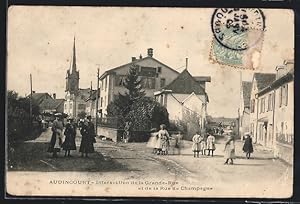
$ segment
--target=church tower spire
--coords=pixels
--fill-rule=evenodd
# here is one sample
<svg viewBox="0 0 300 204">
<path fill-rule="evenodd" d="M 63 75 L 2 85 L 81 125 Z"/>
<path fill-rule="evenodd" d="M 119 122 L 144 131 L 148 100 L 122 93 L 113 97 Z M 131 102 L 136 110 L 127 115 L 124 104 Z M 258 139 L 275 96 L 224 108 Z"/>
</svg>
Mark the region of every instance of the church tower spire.
<svg viewBox="0 0 300 204">
<path fill-rule="evenodd" d="M 72 66 L 70 72 L 71 73 L 75 73 L 76 71 L 76 50 L 75 41 L 75 37 L 74 35 L 73 47 L 73 51 L 72 62 Z"/>
<path fill-rule="evenodd" d="M 72 56 L 71 58 L 72 58 L 70 62 L 70 67 L 67 71 L 66 84 L 66 92 L 68 92 L 72 94 L 76 94 L 79 88 L 79 71 L 77 70 L 76 59 L 76 49 L 75 40 L 75 36 L 74 36 Z"/>
</svg>

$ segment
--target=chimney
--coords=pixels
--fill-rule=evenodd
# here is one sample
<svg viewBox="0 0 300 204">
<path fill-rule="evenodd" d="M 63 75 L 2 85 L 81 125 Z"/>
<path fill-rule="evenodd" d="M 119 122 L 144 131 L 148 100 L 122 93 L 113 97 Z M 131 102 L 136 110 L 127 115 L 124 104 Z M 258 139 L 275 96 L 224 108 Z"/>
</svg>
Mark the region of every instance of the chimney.
<svg viewBox="0 0 300 204">
<path fill-rule="evenodd" d="M 56 99 L 56 93 L 53 93 L 53 99 Z"/>
<path fill-rule="evenodd" d="M 136 57 L 132 57 L 132 62 L 136 61 Z"/>
<path fill-rule="evenodd" d="M 188 58 L 186 58 L 186 69 L 188 69 Z"/>
<path fill-rule="evenodd" d="M 37 93 L 34 91 L 32 91 L 32 93 Z"/>
<path fill-rule="evenodd" d="M 140 53 L 139 59 L 142 59 L 142 55 Z"/>
<path fill-rule="evenodd" d="M 148 48 L 147 53 L 148 57 L 153 57 L 153 49 L 152 48 Z"/>
</svg>

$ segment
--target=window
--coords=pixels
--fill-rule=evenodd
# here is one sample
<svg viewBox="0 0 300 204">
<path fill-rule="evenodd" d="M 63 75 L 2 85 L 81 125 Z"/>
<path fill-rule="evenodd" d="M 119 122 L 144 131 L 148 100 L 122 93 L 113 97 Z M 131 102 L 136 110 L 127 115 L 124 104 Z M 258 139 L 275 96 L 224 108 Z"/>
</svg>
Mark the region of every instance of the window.
<svg viewBox="0 0 300 204">
<path fill-rule="evenodd" d="M 86 106 L 85 104 L 78 104 L 78 109 L 83 110 L 85 110 Z"/>
<path fill-rule="evenodd" d="M 143 88 L 148 89 L 155 89 L 155 78 L 151 77 L 141 77 L 141 81 L 142 81 L 141 83 Z"/>
<path fill-rule="evenodd" d="M 81 99 L 84 100 L 85 98 L 85 96 L 83 95 L 81 95 Z"/>
<path fill-rule="evenodd" d="M 288 87 L 287 83 L 284 87 L 284 95 L 283 102 L 286 107 L 288 104 Z"/>
<path fill-rule="evenodd" d="M 141 67 L 141 72 L 138 74 L 141 76 L 151 77 L 155 77 L 156 75 L 156 68 L 150 67 Z"/>
<path fill-rule="evenodd" d="M 104 90 L 104 83 L 102 78 L 101 83 L 102 90 Z"/>
<path fill-rule="evenodd" d="M 103 97 L 101 97 L 100 102 L 100 107 L 102 107 L 103 103 Z"/>
<path fill-rule="evenodd" d="M 70 104 L 70 109 L 74 108 L 73 107 L 73 104 L 71 102 Z"/>
<path fill-rule="evenodd" d="M 280 87 L 279 92 L 279 107 L 283 106 L 282 105 L 282 87 Z"/>
<path fill-rule="evenodd" d="M 265 111 L 265 98 L 266 97 L 262 98 L 262 113 L 266 112 Z"/>
<path fill-rule="evenodd" d="M 165 78 L 161 78 L 160 83 L 160 87 L 164 87 L 166 82 L 166 79 Z"/>
<path fill-rule="evenodd" d="M 255 112 L 255 99 L 252 99 L 250 102 L 250 112 L 253 113 Z"/>
<path fill-rule="evenodd" d="M 106 106 L 106 97 L 105 95 L 104 102 L 104 106 Z"/>
<path fill-rule="evenodd" d="M 281 107 L 283 105 L 287 106 L 288 104 L 288 85 L 286 84 L 282 86 L 281 86 L 279 90 L 279 107 Z"/>
<path fill-rule="evenodd" d="M 158 67 L 157 70 L 158 73 L 161 73 L 161 67 Z"/>
<path fill-rule="evenodd" d="M 108 81 L 106 76 L 105 79 L 105 90 L 107 90 L 107 81 Z"/>
<path fill-rule="evenodd" d="M 126 75 L 116 75 L 115 85 L 118 86 L 124 86 L 125 84 L 126 79 Z"/>
</svg>

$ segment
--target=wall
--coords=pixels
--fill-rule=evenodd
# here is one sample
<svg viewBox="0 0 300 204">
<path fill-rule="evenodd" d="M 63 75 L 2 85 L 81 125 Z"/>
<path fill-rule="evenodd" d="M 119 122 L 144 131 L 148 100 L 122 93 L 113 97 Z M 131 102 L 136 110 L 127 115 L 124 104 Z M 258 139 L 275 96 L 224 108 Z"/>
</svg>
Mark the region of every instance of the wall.
<svg viewBox="0 0 300 204">
<path fill-rule="evenodd" d="M 258 114 L 257 141 L 257 143 L 262 145 L 265 147 L 273 149 L 275 138 L 274 140 L 273 127 L 273 111 L 274 107 L 270 110 L 268 112 L 268 100 L 269 94 L 273 94 L 273 91 L 269 91 L 271 92 L 268 92 L 258 98 L 259 100 L 258 106 L 257 108 L 259 113 Z M 265 98 L 265 109 L 262 113 L 261 110 L 261 99 Z M 262 131 L 260 131 L 260 127 L 264 127 L 263 126 L 265 123 L 267 126 L 266 132 Z M 274 105 L 274 101 L 272 99 L 271 103 L 273 104 L 272 106 L 274 106 Z"/>
<path fill-rule="evenodd" d="M 255 97 L 256 92 L 257 94 L 257 84 L 255 79 L 254 78 L 252 85 L 250 101 L 250 109 L 251 111 L 251 102 L 254 98 L 255 102 L 255 106 L 253 114 L 250 110 L 250 131 L 251 133 L 252 131 L 253 141 L 255 144 L 257 141 L 257 130 L 256 132 L 257 126 L 257 114 L 258 108 L 257 101 L 258 101 Z M 253 129 L 251 127 L 252 125 Z"/>
<path fill-rule="evenodd" d="M 280 108 L 279 105 L 279 88 L 275 90 L 276 94 L 275 101 L 275 108 L 274 112 L 275 116 L 275 127 L 276 145 L 274 153 L 274 156 L 281 158 L 288 161 L 292 161 L 293 156 L 294 140 L 294 82 L 289 82 L 288 85 L 288 102 L 287 106 L 283 104 Z M 281 130 L 281 129 L 283 123 L 283 130 Z"/>
</svg>

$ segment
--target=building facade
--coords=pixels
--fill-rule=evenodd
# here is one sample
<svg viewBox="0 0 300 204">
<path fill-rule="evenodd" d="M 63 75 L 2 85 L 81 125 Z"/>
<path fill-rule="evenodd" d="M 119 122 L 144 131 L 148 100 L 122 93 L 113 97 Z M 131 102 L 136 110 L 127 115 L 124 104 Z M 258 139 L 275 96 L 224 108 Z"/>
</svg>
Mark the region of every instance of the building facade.
<svg viewBox="0 0 300 204">
<path fill-rule="evenodd" d="M 267 116 L 265 116 L 265 112 L 261 112 L 261 111 L 266 108 L 261 106 L 266 103 L 261 99 L 263 98 L 259 98 L 257 94 L 265 88 L 269 86 L 275 79 L 276 78 L 276 74 L 270 73 L 254 73 L 252 83 L 250 98 L 250 126 L 249 130 L 253 137 L 253 141 L 254 143 L 258 143 L 264 145 L 264 137 L 269 134 L 268 131 L 269 129 L 267 124 L 269 124 L 270 118 L 267 118 L 267 121 L 263 121 L 266 119 L 262 119 Z"/>
<path fill-rule="evenodd" d="M 269 133 L 264 141 L 264 143 L 267 147 L 271 147 L 274 152 L 274 156 L 281 158 L 291 164 L 293 163 L 293 157 L 294 135 L 294 62 L 290 60 L 286 60 L 282 65 L 276 67 L 276 79 L 267 87 L 257 94 L 261 98 L 268 97 L 267 109 L 268 113 L 268 118 L 272 118 L 272 122 L 268 132 Z"/>
<path fill-rule="evenodd" d="M 153 49 L 149 48 L 147 52 L 147 57 L 140 56 L 139 58 L 133 57 L 132 58 L 131 62 L 109 70 L 104 72 L 100 77 L 100 82 L 101 86 L 100 91 L 99 105 L 100 116 L 105 117 L 107 113 L 107 105 L 111 102 L 117 97 L 119 93 L 124 94 L 126 90 L 124 86 L 125 79 L 130 67 L 134 65 L 138 67 L 138 73 L 139 77 L 142 81 L 142 86 L 147 96 L 154 97 L 154 92 L 158 90 L 175 79 L 179 74 L 179 73 L 170 67 L 164 64 L 153 57 Z"/>
</svg>

